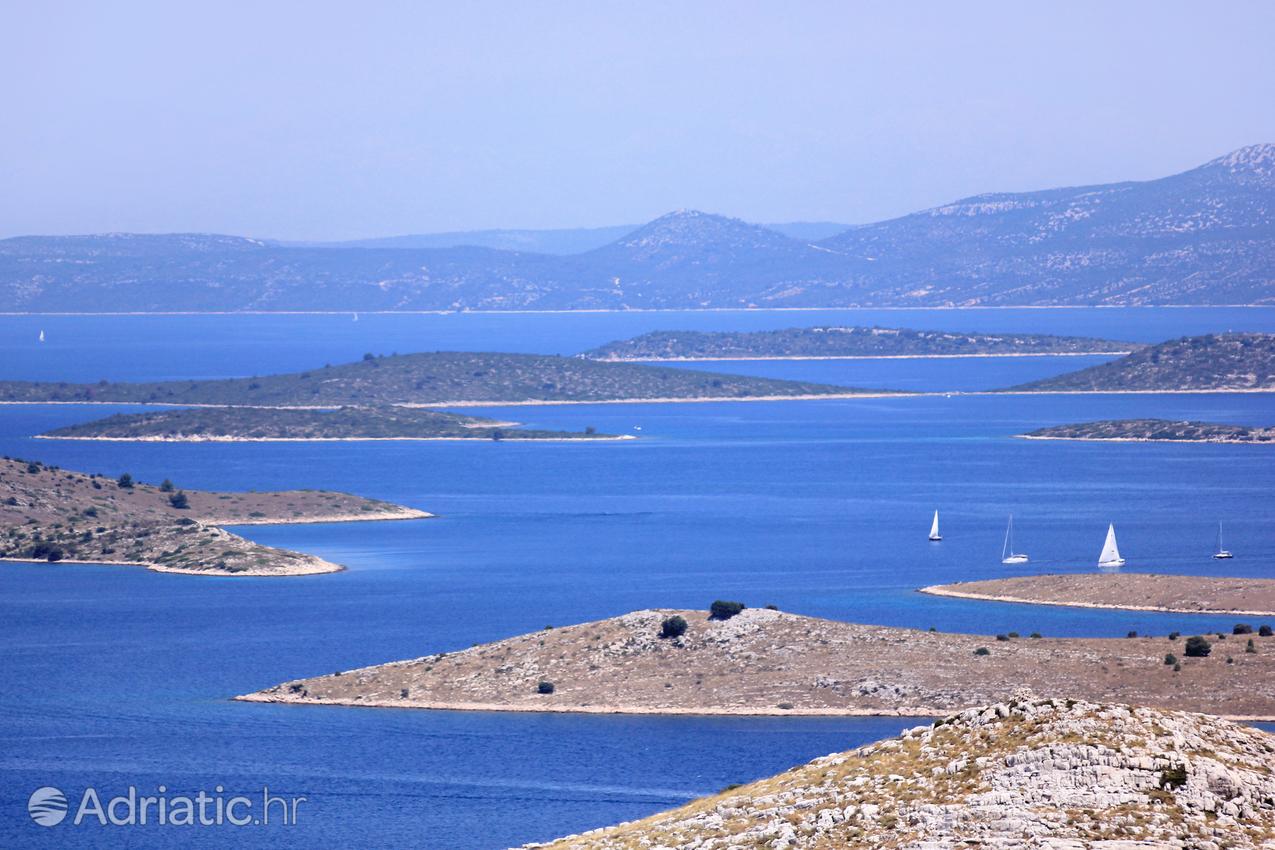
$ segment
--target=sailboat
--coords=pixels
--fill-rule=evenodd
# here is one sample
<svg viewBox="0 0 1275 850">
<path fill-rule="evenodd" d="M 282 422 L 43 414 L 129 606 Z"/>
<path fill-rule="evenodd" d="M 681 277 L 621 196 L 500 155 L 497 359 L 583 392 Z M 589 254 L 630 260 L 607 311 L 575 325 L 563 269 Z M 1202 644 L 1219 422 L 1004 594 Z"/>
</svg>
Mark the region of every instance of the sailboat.
<svg viewBox="0 0 1275 850">
<path fill-rule="evenodd" d="M 354 312 L 352 321 L 357 322 L 359 321 L 359 316 L 357 312 Z"/>
<path fill-rule="evenodd" d="M 1218 525 L 1217 544 L 1217 549 L 1214 555 L 1214 559 L 1231 559 L 1234 557 L 1232 553 L 1223 547 L 1222 536 L 1222 526 L 1220 521 Z"/>
<path fill-rule="evenodd" d="M 1111 568 L 1121 567 L 1127 562 L 1121 556 L 1118 547 L 1113 523 L 1109 527 L 1103 548 L 1099 557 L 1098 564 L 1100 568 L 1106 567 Z"/>
<path fill-rule="evenodd" d="M 938 542 L 942 540 L 942 537 L 939 531 L 939 515 L 937 509 L 934 513 L 931 529 L 929 533 L 928 540 L 932 542 Z"/>
<path fill-rule="evenodd" d="M 39 331 L 38 341 L 41 343 L 45 342 L 45 333 L 43 329 Z"/>
<path fill-rule="evenodd" d="M 1013 533 L 1012 514 L 1010 514 L 1002 554 L 1002 559 L 1001 563 L 1006 565 L 1027 563 L 1029 559 L 1028 555 L 1023 553 L 1015 553 L 1013 546 Z"/>
</svg>

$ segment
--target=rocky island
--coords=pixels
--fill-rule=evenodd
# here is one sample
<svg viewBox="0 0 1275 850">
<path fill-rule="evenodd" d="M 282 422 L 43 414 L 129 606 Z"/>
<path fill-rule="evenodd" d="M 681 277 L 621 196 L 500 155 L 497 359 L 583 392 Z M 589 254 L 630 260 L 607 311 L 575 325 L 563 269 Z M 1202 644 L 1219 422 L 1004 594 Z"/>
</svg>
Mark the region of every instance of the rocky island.
<svg viewBox="0 0 1275 850">
<path fill-rule="evenodd" d="M 142 565 L 154 571 L 204 575 L 243 576 L 286 576 L 333 572 L 343 568 L 316 557 L 258 544 L 222 529 L 220 525 L 238 525 L 412 519 L 431 516 L 424 511 L 342 493 L 314 491 L 223 493 L 178 489 L 166 481 L 158 486 L 143 484 L 125 473 L 116 478 L 70 471 L 32 461 L 0 458 L 0 560 Z"/>
<path fill-rule="evenodd" d="M 735 788 L 641 820 L 528 846 L 548 850 L 628 850 L 650 848 L 829 850 L 833 848 L 895 848 L 899 850 L 944 850 L 961 846 L 994 850 L 1163 850 L 1182 848 L 1268 848 L 1275 830 L 1275 737 L 1260 730 L 1204 715 L 1020 693 L 1007 701 L 972 708 L 855 750 L 825 756 L 778 775 Z"/>
<path fill-rule="evenodd" d="M 517 424 L 426 409 L 384 405 L 375 407 L 344 407 L 334 410 L 263 408 L 185 408 L 135 414 L 120 414 L 94 421 L 59 428 L 38 436 L 45 439 L 129 441 L 186 441 L 190 442 L 405 440 L 609 440 L 632 438 L 600 434 L 590 430 L 574 432 L 515 428 Z"/>
<path fill-rule="evenodd" d="M 850 326 L 824 326 L 816 327 L 744 332 L 658 331 L 611 343 L 585 352 L 585 357 L 606 362 L 648 361 L 686 361 L 732 359 L 852 359 L 998 357 L 1049 355 L 1125 354 L 1141 348 L 1143 344 L 1082 337 L 1035 334 L 997 334 Z"/>
<path fill-rule="evenodd" d="M 1125 420 L 1105 420 L 1048 427 L 1017 436 L 1024 439 L 1039 439 L 1120 442 L 1199 442 L 1222 443 L 1275 443 L 1275 427 L 1255 427 L 1194 421 L 1177 421 L 1158 419 L 1130 419 Z"/>
<path fill-rule="evenodd" d="M 1143 348 L 1116 360 L 1058 376 L 1012 387 L 1007 392 L 1121 392 L 1275 392 L 1275 335 L 1256 333 L 1227 333 L 1182 338 Z"/>
<path fill-rule="evenodd" d="M 1005 602 L 1189 613 L 1233 614 L 1239 616 L 1275 616 L 1275 579 L 1216 577 L 1135 573 L 1080 573 L 1025 576 L 954 583 L 923 588 L 922 592 L 936 595 Z"/>
<path fill-rule="evenodd" d="M 765 609 L 735 610 L 736 604 L 718 602 L 714 611 L 646 610 L 599 621 L 546 630 L 465 649 L 285 682 L 238 699 L 261 702 L 434 709 L 664 714 L 819 715 L 884 715 L 931 716 L 1008 698 L 1018 686 L 1097 701 L 1122 699 L 1169 708 L 1275 719 L 1275 690 L 1254 683 L 1275 683 L 1275 637 L 1254 636 L 1253 652 L 1247 652 L 1247 637 L 1212 641 L 1212 655 L 1193 657 L 1184 637 L 1056 638 L 1012 634 L 988 636 L 941 633 L 838 622 Z"/>
<path fill-rule="evenodd" d="M 100 381 L 94 384 L 0 381 L 0 403 L 105 403 L 302 408 L 369 407 L 392 405 L 450 406 L 665 401 L 710 401 L 877 396 L 888 393 L 821 384 L 624 363 L 603 363 L 576 357 L 499 353 L 441 352 L 382 356 L 366 355 L 361 361 L 294 373 L 244 378 L 133 383 Z"/>
</svg>

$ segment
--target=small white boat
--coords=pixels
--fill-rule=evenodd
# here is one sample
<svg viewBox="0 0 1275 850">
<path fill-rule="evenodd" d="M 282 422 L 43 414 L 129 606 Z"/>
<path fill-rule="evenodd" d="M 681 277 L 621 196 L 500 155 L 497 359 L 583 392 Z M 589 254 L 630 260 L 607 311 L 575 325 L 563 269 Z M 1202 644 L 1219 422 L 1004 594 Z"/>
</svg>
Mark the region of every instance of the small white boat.
<svg viewBox="0 0 1275 850">
<path fill-rule="evenodd" d="M 43 329 L 39 331 L 38 341 L 41 343 L 45 342 L 45 333 Z"/>
<path fill-rule="evenodd" d="M 352 321 L 357 322 L 359 321 L 359 316 L 357 312 L 354 312 Z"/>
<path fill-rule="evenodd" d="M 1222 526 L 1220 521 L 1218 525 L 1217 542 L 1217 549 L 1212 558 L 1221 560 L 1226 559 L 1231 559 L 1235 556 L 1231 552 L 1223 547 L 1222 536 Z"/>
<path fill-rule="evenodd" d="M 1113 523 L 1109 527 L 1103 548 L 1099 557 L 1098 564 L 1099 568 L 1114 568 L 1123 566 L 1127 562 L 1121 556 L 1118 547 Z"/>
<path fill-rule="evenodd" d="M 1028 563 L 1029 559 L 1028 555 L 1023 553 L 1015 553 L 1013 546 L 1013 536 L 1012 513 L 1010 516 L 1003 546 L 1002 559 L 1001 563 L 1007 565 Z"/>
<path fill-rule="evenodd" d="M 928 540 L 932 542 L 938 542 L 942 540 L 942 537 L 939 531 L 939 515 L 937 509 L 934 514 L 931 528 L 929 533 Z"/>
</svg>

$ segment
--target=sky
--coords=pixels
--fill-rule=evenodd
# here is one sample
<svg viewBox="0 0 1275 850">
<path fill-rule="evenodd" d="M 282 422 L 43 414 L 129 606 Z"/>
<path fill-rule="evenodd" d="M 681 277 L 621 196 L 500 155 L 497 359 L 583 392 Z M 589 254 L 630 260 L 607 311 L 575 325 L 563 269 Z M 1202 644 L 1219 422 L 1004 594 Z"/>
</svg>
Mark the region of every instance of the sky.
<svg viewBox="0 0 1275 850">
<path fill-rule="evenodd" d="M 694 208 L 762 222 L 881 220 L 974 194 L 1158 177 L 1185 170 L 1243 145 L 1275 141 L 1275 3 L 1267 2 L 847 2 L 384 2 L 79 2 L 0 0 L 0 236 L 102 232 L 219 232 L 285 239 L 333 239 L 490 228 L 548 228 L 640 223 L 674 209 Z"/>
</svg>

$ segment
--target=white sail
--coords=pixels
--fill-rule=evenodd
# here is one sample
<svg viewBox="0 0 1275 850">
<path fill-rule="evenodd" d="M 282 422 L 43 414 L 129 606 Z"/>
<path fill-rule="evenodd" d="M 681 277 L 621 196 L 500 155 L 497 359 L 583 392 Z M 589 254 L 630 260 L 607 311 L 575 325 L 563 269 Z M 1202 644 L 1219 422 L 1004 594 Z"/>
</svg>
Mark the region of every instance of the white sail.
<svg viewBox="0 0 1275 850">
<path fill-rule="evenodd" d="M 38 339 L 41 343 L 45 342 L 45 334 L 44 330 L 40 330 Z"/>
<path fill-rule="evenodd" d="M 1002 564 L 1015 564 L 1026 563 L 1030 560 L 1027 555 L 1015 552 L 1013 542 L 1013 523 L 1012 514 L 1009 517 L 1002 553 Z"/>
<path fill-rule="evenodd" d="M 1222 525 L 1220 521 L 1218 525 L 1217 542 L 1217 548 L 1213 557 L 1216 559 L 1230 559 L 1234 557 L 1232 553 L 1224 548 L 1222 536 Z"/>
<path fill-rule="evenodd" d="M 942 540 L 939 530 L 939 515 L 937 509 L 934 514 L 931 529 L 929 535 L 929 540 L 934 541 Z"/>
<path fill-rule="evenodd" d="M 1099 566 L 1118 566 L 1122 565 L 1126 562 L 1121 556 L 1118 547 L 1113 524 L 1109 524 L 1109 527 L 1103 548 L 1098 561 Z"/>
</svg>

